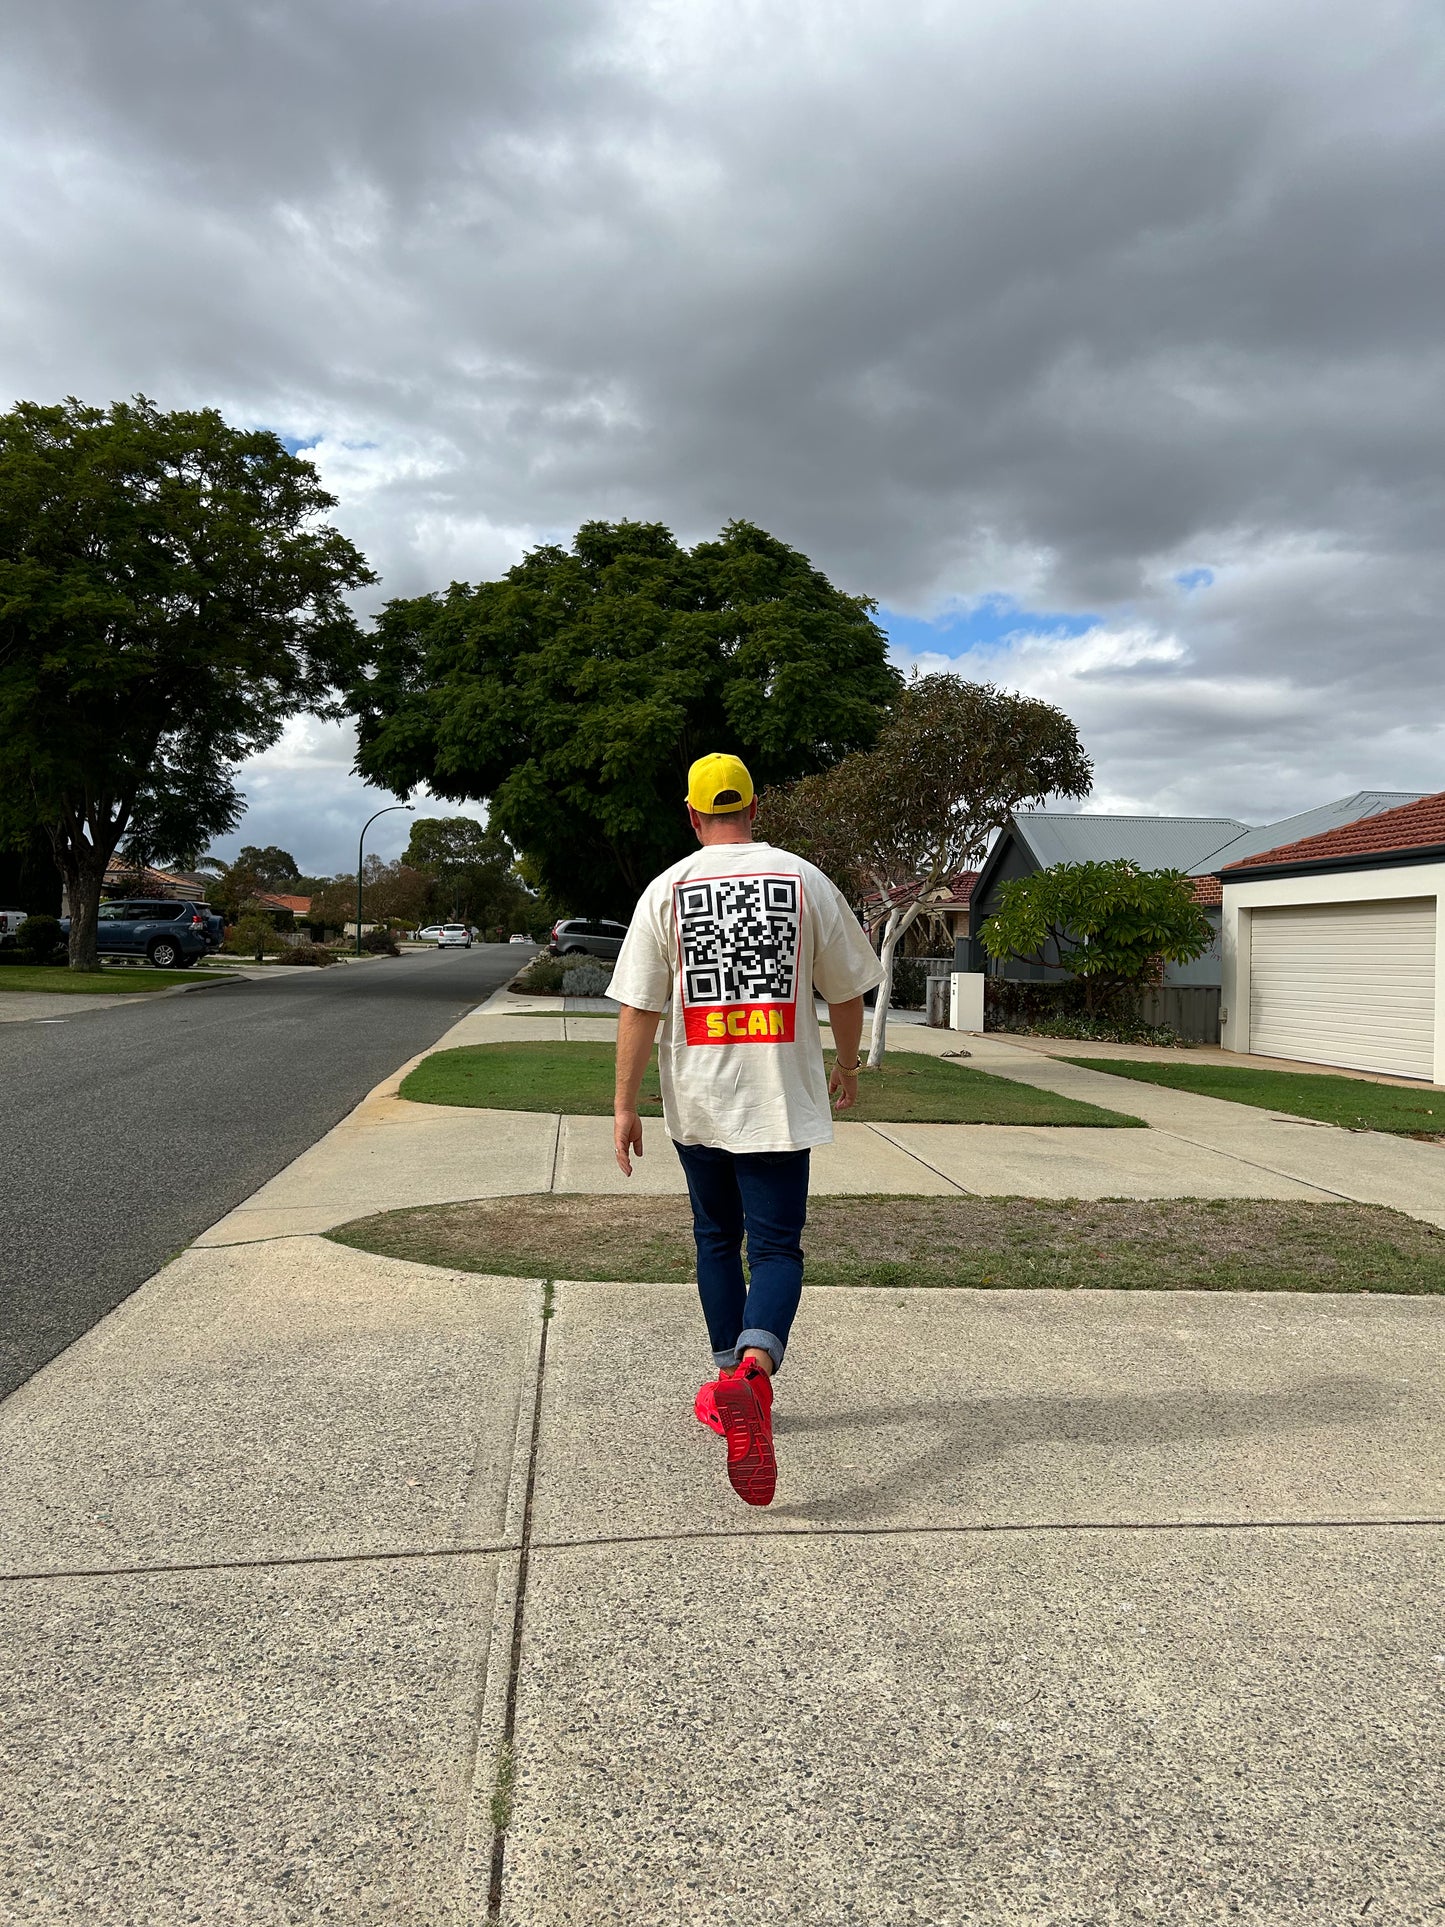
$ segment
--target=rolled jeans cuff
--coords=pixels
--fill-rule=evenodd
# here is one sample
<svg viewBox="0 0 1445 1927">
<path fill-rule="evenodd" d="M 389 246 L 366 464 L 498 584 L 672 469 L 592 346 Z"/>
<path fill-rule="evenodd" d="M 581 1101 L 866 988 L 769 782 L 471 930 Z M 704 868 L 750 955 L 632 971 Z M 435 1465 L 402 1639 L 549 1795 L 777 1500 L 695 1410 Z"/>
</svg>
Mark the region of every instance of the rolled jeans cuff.
<svg viewBox="0 0 1445 1927">
<path fill-rule="evenodd" d="M 738 1365 L 747 1349 L 762 1349 L 772 1358 L 775 1369 L 780 1368 L 783 1361 L 785 1342 L 773 1333 L 762 1329 L 744 1329 L 733 1347 L 712 1352 L 714 1361 L 720 1369 Z"/>
</svg>

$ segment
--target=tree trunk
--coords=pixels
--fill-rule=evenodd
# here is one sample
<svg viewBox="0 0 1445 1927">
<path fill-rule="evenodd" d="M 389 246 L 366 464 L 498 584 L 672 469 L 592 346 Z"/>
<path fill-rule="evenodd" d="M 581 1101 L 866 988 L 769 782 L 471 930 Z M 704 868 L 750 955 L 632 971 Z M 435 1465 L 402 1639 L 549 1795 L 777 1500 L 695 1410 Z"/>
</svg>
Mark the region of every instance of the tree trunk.
<svg viewBox="0 0 1445 1927">
<path fill-rule="evenodd" d="M 60 865 L 65 883 L 70 919 L 68 954 L 69 969 L 77 971 L 95 971 L 99 966 L 97 947 L 98 913 L 106 862 L 89 849 L 82 854 L 68 850 L 61 859 Z"/>
<path fill-rule="evenodd" d="M 916 901 L 903 910 L 895 908 L 890 911 L 880 952 L 884 975 L 877 989 L 867 1062 L 870 1069 L 876 1069 L 882 1061 L 885 1047 L 887 1022 L 890 1008 L 896 950 L 903 936 L 919 915 L 921 905 Z"/>
</svg>

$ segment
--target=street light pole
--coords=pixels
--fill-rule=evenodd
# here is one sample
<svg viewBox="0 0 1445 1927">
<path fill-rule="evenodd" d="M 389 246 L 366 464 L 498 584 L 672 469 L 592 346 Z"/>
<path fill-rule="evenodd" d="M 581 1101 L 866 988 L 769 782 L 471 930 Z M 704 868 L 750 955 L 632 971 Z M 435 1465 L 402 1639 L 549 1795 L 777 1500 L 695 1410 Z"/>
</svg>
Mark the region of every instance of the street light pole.
<svg viewBox="0 0 1445 1927">
<path fill-rule="evenodd" d="M 363 890 L 363 854 L 365 833 L 380 816 L 396 810 L 406 810 L 414 813 L 414 806 L 406 803 L 385 807 L 372 815 L 363 827 L 358 846 L 357 897 L 355 954 L 359 957 L 361 953 L 362 896 Z"/>
</svg>

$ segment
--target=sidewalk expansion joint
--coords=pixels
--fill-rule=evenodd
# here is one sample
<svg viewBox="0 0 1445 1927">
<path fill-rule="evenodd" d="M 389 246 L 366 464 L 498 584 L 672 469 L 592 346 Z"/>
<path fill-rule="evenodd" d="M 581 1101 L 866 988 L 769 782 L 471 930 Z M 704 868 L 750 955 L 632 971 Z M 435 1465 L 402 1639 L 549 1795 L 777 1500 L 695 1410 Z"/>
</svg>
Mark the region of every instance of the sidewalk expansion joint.
<svg viewBox="0 0 1445 1927">
<path fill-rule="evenodd" d="M 943 1536 L 963 1537 L 1008 1534 L 1239 1532 L 1426 1529 L 1445 1528 L 1445 1515 L 1386 1517 L 1225 1518 L 1158 1520 L 1054 1520 L 806 1526 L 778 1525 L 610 1535 L 570 1539 L 539 1539 L 531 1534 L 538 1434 L 533 1433 L 522 1539 L 518 1540 L 340 1553 L 305 1553 L 262 1558 L 23 1570 L 0 1574 L 0 1584 L 157 1576 L 230 1571 L 275 1570 L 312 1565 L 342 1566 L 519 1554 L 519 1584 L 510 1653 L 505 1737 L 510 1744 L 514 1721 L 527 1567 L 533 1553 L 747 1540 Z"/>
<path fill-rule="evenodd" d="M 510 1815 L 510 1794 L 515 1755 L 514 1741 L 532 1535 L 535 1493 L 547 1358 L 548 1328 L 553 1314 L 554 1280 L 544 1281 L 535 1391 L 517 1569 L 516 1588 L 498 1766 L 506 1774 L 505 1798 L 500 1783 L 494 1808 L 488 1890 L 487 1919 L 501 1920 L 507 1826 Z"/>
<path fill-rule="evenodd" d="M 518 1541 L 505 1541 L 388 1548 L 351 1552 L 304 1552 L 257 1557 L 34 1569 L 0 1572 L 0 1585 L 13 1583 L 160 1576 L 215 1572 L 280 1570 L 303 1566 L 339 1566 L 416 1561 L 436 1561 L 519 1552 Z"/>
<path fill-rule="evenodd" d="M 1346 1202 L 1365 1203 L 1353 1194 L 1322 1183 L 1313 1178 L 1304 1178 L 1293 1172 L 1285 1172 L 1261 1161 L 1190 1136 L 1175 1128 L 1151 1125 L 1150 1128 L 1194 1148 L 1204 1149 L 1255 1170 L 1299 1184 Z"/>
<path fill-rule="evenodd" d="M 884 1142 L 897 1149 L 951 1186 L 957 1194 L 964 1196 L 975 1196 L 979 1194 L 970 1192 L 957 1180 L 932 1165 L 916 1151 L 892 1138 L 877 1124 L 869 1122 L 864 1126 Z"/>
<path fill-rule="evenodd" d="M 201 1251 L 247 1248 L 268 1243 L 325 1236 L 325 1231 L 307 1231 L 292 1233 L 270 1234 L 258 1237 L 202 1243 L 198 1240 L 184 1249 Z"/>
</svg>

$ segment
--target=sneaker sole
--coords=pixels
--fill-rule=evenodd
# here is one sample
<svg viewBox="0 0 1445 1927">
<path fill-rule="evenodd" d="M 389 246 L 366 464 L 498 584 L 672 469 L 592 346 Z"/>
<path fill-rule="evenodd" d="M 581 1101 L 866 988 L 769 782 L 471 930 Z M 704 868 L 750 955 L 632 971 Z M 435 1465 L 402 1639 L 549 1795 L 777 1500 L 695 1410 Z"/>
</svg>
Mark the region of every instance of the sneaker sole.
<svg viewBox="0 0 1445 1927">
<path fill-rule="evenodd" d="M 734 1490 L 747 1504 L 760 1507 L 770 1504 L 776 1488 L 776 1462 L 772 1443 L 755 1397 L 746 1382 L 720 1381 L 715 1389 L 716 1406 L 723 1423 L 723 1435 L 727 1444 L 727 1473 Z"/>
</svg>

